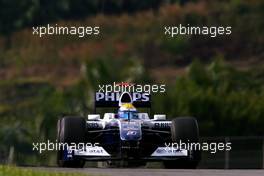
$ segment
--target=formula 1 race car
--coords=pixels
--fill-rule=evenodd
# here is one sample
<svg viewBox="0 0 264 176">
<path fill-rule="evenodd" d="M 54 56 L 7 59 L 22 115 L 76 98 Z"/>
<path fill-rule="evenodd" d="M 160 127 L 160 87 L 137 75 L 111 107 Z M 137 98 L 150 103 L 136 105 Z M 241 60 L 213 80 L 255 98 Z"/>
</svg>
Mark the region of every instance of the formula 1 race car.
<svg viewBox="0 0 264 176">
<path fill-rule="evenodd" d="M 103 118 L 98 113 L 89 114 L 87 119 L 83 117 L 73 116 L 65 116 L 59 119 L 57 125 L 57 141 L 63 144 L 67 144 L 67 148 L 59 146 L 57 160 L 59 167 L 83 167 L 86 161 L 105 161 L 109 162 L 120 161 L 125 161 L 128 167 L 142 166 L 151 161 L 162 161 L 166 168 L 196 168 L 201 158 L 201 153 L 197 150 L 183 149 L 173 144 L 184 143 L 195 143 L 199 142 L 199 136 L 198 125 L 196 119 L 191 117 L 179 117 L 172 120 L 166 120 L 166 116 L 161 114 L 156 114 L 150 119 L 148 113 L 140 113 L 135 107 L 140 108 L 150 107 L 150 95 L 146 93 L 130 93 L 126 92 L 122 93 L 107 92 L 109 93 L 96 92 L 95 97 L 95 107 L 119 108 L 116 113 L 104 113 Z M 75 148 L 70 146 L 74 144 Z"/>
</svg>

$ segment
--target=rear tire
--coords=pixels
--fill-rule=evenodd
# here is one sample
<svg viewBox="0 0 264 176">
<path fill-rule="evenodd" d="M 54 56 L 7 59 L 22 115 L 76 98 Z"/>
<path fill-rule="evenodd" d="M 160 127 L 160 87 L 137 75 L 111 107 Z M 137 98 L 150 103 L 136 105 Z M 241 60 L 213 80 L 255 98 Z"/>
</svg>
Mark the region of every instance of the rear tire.
<svg viewBox="0 0 264 176">
<path fill-rule="evenodd" d="M 69 144 L 74 143 L 77 145 L 80 143 L 84 143 L 85 142 L 86 122 L 84 118 L 80 117 L 79 117 L 68 116 L 58 120 L 57 127 L 57 141 L 61 143 L 65 143 Z M 64 160 L 63 152 L 62 148 L 60 148 L 57 153 L 57 163 L 59 167 L 66 167 L 81 168 L 84 166 L 85 162 L 86 161 L 78 159 L 68 160 Z"/>
<path fill-rule="evenodd" d="M 183 143 L 198 143 L 199 141 L 199 131 L 198 124 L 196 119 L 192 117 L 180 117 L 173 120 L 172 119 L 171 130 L 171 138 L 173 143 Z M 170 168 L 174 169 L 177 168 L 192 169 L 196 168 L 199 163 L 201 159 L 201 151 L 197 150 L 191 150 L 193 158 L 176 159 L 178 160 L 168 161 L 164 161 L 164 164 L 165 168 Z"/>
</svg>

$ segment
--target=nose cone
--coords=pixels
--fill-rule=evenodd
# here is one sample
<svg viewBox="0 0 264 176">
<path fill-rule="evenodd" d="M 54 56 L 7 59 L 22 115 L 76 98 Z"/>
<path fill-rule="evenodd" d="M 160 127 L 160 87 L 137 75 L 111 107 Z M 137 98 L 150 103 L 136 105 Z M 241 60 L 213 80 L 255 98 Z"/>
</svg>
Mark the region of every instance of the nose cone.
<svg viewBox="0 0 264 176">
<path fill-rule="evenodd" d="M 123 122 L 125 121 L 121 122 L 120 131 L 120 137 L 122 141 L 136 141 L 141 140 L 142 136 L 141 125 L 139 122 Z"/>
</svg>

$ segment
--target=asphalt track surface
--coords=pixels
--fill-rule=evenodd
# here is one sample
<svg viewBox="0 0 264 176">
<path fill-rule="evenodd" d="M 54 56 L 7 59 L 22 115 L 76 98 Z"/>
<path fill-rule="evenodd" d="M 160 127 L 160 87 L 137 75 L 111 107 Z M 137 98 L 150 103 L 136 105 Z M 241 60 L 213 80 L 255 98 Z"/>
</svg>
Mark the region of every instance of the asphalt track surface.
<svg viewBox="0 0 264 176">
<path fill-rule="evenodd" d="M 139 168 L 129 169 L 101 168 L 85 168 L 81 169 L 61 168 L 49 168 L 40 167 L 36 168 L 32 168 L 32 169 L 37 170 L 42 170 L 51 172 L 74 173 L 81 173 L 89 175 L 112 176 L 263 176 L 264 174 L 264 169 L 254 170 L 226 170 L 204 169 L 188 170 L 176 169 L 145 169 Z"/>
</svg>

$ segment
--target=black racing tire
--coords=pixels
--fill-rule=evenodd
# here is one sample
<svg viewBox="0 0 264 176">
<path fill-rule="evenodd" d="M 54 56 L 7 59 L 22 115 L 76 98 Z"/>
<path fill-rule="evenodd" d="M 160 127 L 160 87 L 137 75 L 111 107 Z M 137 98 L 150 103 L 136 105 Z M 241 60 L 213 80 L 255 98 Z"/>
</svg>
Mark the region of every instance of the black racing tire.
<svg viewBox="0 0 264 176">
<path fill-rule="evenodd" d="M 58 120 L 57 125 L 57 141 L 61 143 L 65 143 L 69 144 L 74 143 L 77 145 L 80 143 L 84 143 L 85 141 L 86 126 L 86 122 L 84 118 L 81 117 L 67 116 Z M 63 151 L 61 147 L 57 152 L 57 163 L 59 167 L 81 168 L 84 167 L 85 161 L 83 160 L 78 159 L 68 160 L 63 160 Z"/>
<path fill-rule="evenodd" d="M 172 142 L 175 142 L 179 144 L 180 140 L 183 143 L 198 143 L 199 141 L 199 131 L 198 124 L 196 119 L 192 117 L 180 117 L 172 120 L 171 129 L 171 138 Z M 193 158 L 187 158 L 167 161 L 163 161 L 165 168 L 178 169 L 195 169 L 199 163 L 201 159 L 201 151 L 199 150 L 191 150 Z"/>
</svg>

